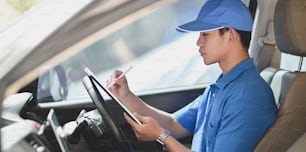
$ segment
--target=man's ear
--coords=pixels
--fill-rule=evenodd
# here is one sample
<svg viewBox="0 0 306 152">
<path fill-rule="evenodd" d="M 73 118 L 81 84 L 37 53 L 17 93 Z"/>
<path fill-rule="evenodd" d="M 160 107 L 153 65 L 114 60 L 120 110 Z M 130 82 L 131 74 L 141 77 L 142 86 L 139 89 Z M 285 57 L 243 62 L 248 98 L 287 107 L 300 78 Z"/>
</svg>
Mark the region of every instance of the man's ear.
<svg viewBox="0 0 306 152">
<path fill-rule="evenodd" d="M 230 28 L 228 32 L 229 36 L 228 37 L 229 42 L 232 42 L 237 41 L 238 37 L 239 37 L 237 31 L 235 29 L 231 28 Z"/>
</svg>

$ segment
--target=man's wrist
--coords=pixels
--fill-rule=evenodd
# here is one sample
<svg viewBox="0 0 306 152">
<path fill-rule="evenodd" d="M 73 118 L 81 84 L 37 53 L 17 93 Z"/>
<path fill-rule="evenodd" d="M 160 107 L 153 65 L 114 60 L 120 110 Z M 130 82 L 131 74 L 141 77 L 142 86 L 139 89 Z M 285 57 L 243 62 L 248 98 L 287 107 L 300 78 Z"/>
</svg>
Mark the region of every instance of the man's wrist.
<svg viewBox="0 0 306 152">
<path fill-rule="evenodd" d="M 123 102 L 129 101 L 133 101 L 135 97 L 136 96 L 132 93 L 134 92 L 129 91 L 123 94 L 123 95 L 119 97 L 119 100 Z"/>
<path fill-rule="evenodd" d="M 162 145 L 165 145 L 166 138 L 170 135 L 170 132 L 168 130 L 164 129 L 160 134 L 161 135 L 157 136 L 159 137 L 154 140 Z"/>
</svg>

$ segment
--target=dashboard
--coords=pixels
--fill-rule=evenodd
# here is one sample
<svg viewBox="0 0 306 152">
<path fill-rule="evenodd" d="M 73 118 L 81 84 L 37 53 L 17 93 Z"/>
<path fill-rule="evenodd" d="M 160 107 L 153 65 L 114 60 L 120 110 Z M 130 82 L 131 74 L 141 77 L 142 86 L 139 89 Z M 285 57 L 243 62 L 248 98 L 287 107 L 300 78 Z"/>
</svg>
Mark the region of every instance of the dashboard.
<svg viewBox="0 0 306 152">
<path fill-rule="evenodd" d="M 17 122 L 11 125 L 1 128 L 1 151 L 6 152 L 25 152 L 23 151 L 30 152 L 50 152 L 50 145 L 49 145 L 43 140 L 44 138 L 39 133 L 42 126 L 37 123 L 37 122 L 30 120 L 25 120 L 23 121 Z"/>
<path fill-rule="evenodd" d="M 2 122 L 4 122 L 1 127 L 1 152 L 52 152 L 57 151 L 68 152 L 72 151 L 75 152 L 79 152 L 89 151 L 88 146 L 89 141 L 83 137 L 86 134 L 88 138 L 97 140 L 104 135 L 106 130 L 101 116 L 97 110 L 88 111 L 82 110 L 78 116 L 74 121 L 67 122 L 61 126 L 60 125 L 54 109 L 50 109 L 45 120 L 40 120 L 34 117 L 30 118 L 21 118 L 19 113 L 23 113 L 24 107 L 28 105 L 32 98 L 32 94 L 28 93 L 20 93 L 7 97 L 3 103 L 3 111 L 1 117 Z"/>
</svg>

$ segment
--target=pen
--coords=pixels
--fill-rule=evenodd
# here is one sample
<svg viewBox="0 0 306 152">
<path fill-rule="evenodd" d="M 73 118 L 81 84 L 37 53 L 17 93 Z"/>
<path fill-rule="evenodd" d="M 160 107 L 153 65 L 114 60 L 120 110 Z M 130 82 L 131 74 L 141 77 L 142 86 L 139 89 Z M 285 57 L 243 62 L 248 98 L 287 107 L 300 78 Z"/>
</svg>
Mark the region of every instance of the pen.
<svg viewBox="0 0 306 152">
<path fill-rule="evenodd" d="M 117 79 L 121 79 L 124 75 L 125 76 L 126 73 L 130 71 L 133 67 L 134 66 L 130 66 L 127 70 L 122 73 L 118 78 L 117 76 Z M 109 88 L 110 87 L 116 83 L 117 82 L 114 81 L 110 82 L 110 83 L 107 87 Z"/>
</svg>

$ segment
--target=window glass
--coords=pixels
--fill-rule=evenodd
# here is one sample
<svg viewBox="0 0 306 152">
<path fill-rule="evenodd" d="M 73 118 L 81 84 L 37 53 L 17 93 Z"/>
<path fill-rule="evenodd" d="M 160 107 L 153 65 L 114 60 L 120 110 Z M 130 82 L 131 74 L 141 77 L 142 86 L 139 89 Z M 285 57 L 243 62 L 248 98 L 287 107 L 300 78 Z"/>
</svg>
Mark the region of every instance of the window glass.
<svg viewBox="0 0 306 152">
<path fill-rule="evenodd" d="M 82 84 L 82 78 L 85 74 L 82 67 L 88 66 L 97 76 L 104 83 L 109 77 L 114 69 L 125 70 L 130 66 L 134 67 L 126 74 L 130 87 L 136 94 L 168 89 L 172 89 L 196 86 L 203 86 L 215 81 L 218 76 L 221 72 L 217 64 L 211 65 L 205 65 L 202 58 L 199 53 L 196 43 L 199 33 L 183 33 L 176 31 L 176 27 L 181 24 L 194 19 L 200 8 L 205 1 L 201 0 L 194 0 L 191 2 L 188 0 L 182 0 L 165 7 L 157 9 L 153 12 L 100 40 L 57 66 L 65 72 L 68 88 L 64 89 L 56 85 L 57 89 L 49 89 L 52 90 L 60 90 L 60 94 L 68 94 L 65 98 L 69 100 L 86 96 L 89 96 Z M 38 101 L 44 102 L 44 99 L 59 101 L 63 99 L 56 95 L 43 91 L 43 87 L 38 87 Z M 44 84 L 43 78 L 49 77 L 50 73 L 40 77 L 39 86 L 46 86 L 40 84 Z M 63 79 L 56 77 L 57 85 Z M 49 95 L 58 97 L 48 98 Z M 248 0 L 244 1 L 248 4 Z"/>
<path fill-rule="evenodd" d="M 241 0 L 242 2 L 248 6 L 250 2 L 250 0 Z"/>
<path fill-rule="evenodd" d="M 43 1 L 47 1 L 45 0 L 21 0 L 23 1 L 17 0 L 0 0 L 0 32 L 15 21 L 18 17 L 22 16 L 22 15 L 33 7 L 36 6 Z"/>
</svg>

